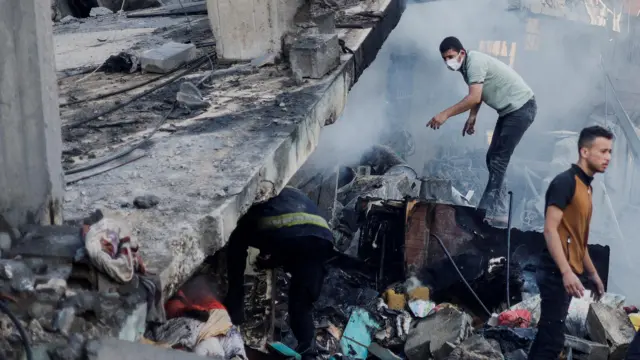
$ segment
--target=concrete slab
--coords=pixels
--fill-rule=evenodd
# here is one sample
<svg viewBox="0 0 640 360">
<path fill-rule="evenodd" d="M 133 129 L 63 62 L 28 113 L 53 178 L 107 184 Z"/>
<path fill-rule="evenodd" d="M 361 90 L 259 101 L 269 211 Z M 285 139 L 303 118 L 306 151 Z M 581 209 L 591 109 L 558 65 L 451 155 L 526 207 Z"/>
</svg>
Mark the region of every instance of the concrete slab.
<svg viewBox="0 0 640 360">
<path fill-rule="evenodd" d="M 126 341 L 110 338 L 90 341 L 87 346 L 87 359 L 94 360 L 108 360 L 112 359 L 133 360 L 195 360 L 202 359 L 202 357 L 183 351 L 167 349 L 161 347 Z"/>
<path fill-rule="evenodd" d="M 173 42 L 169 42 L 158 48 L 149 50 L 143 53 L 140 59 L 142 70 L 146 72 L 163 73 L 167 73 L 190 61 L 195 60 L 197 53 L 195 44 L 185 44 Z"/>
<path fill-rule="evenodd" d="M 295 88 L 291 80 L 276 69 L 265 69 L 255 74 L 216 80 L 216 86 L 205 97 L 212 98 L 212 107 L 200 115 L 173 125 L 172 133 L 158 138 L 150 150 L 151 155 L 135 162 L 69 186 L 66 193 L 75 200 L 65 203 L 66 218 L 81 218 L 95 208 L 102 208 L 106 215 L 115 212 L 125 216 L 137 233 L 141 246 L 141 252 L 150 270 L 159 273 L 165 294 L 171 293 L 196 270 L 204 258 L 221 248 L 226 242 L 238 219 L 255 201 L 261 201 L 279 192 L 316 147 L 322 127 L 333 122 L 343 110 L 349 90 L 361 73 L 373 60 L 382 43 L 397 23 L 403 8 L 401 0 L 378 0 L 370 3 L 370 10 L 384 13 L 385 17 L 372 28 L 343 31 L 341 35 L 355 55 L 342 55 L 340 67 L 322 79 L 309 81 Z M 157 195 L 161 203 L 153 209 L 140 210 L 121 208 L 121 204 L 133 201 L 136 195 Z M 167 97 L 176 95 L 168 91 Z"/>
</svg>

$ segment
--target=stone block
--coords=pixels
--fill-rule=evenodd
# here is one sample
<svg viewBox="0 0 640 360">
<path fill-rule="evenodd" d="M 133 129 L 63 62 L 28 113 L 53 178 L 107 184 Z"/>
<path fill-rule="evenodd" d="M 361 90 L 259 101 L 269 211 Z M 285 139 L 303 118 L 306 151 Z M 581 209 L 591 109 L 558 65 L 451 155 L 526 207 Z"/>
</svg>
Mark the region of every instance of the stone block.
<svg viewBox="0 0 640 360">
<path fill-rule="evenodd" d="M 337 67 L 340 62 L 340 48 L 337 34 L 319 34 L 300 37 L 291 47 L 289 55 L 289 59 L 293 73 L 303 78 L 319 79 Z"/>
<path fill-rule="evenodd" d="M 591 303 L 587 317 L 587 331 L 589 338 L 598 343 L 608 345 L 609 349 L 609 360 L 619 360 L 624 358 L 629 345 L 635 335 L 635 329 L 629 318 L 623 309 L 617 308 L 613 308 L 601 303 Z"/>
<path fill-rule="evenodd" d="M 162 347 L 120 340 L 113 338 L 104 338 L 99 340 L 93 340 L 88 342 L 86 348 L 86 358 L 89 360 L 110 360 L 114 359 L 125 360 L 202 360 L 203 358 L 197 355 L 183 351 L 168 349 Z"/>
<path fill-rule="evenodd" d="M 451 347 L 445 345 L 448 343 L 455 345 L 459 344 L 470 335 L 472 329 L 471 324 L 472 320 L 470 316 L 465 313 L 452 308 L 446 308 L 425 319 L 412 324 L 404 349 L 406 356 L 409 360 L 416 360 L 427 359 L 432 357 L 437 360 L 446 358 L 449 354 Z"/>
<path fill-rule="evenodd" d="M 173 42 L 169 42 L 158 48 L 149 50 L 143 53 L 140 59 L 142 70 L 146 72 L 161 73 L 167 73 L 186 63 L 195 59 L 197 55 L 195 44 L 185 44 Z"/>
<path fill-rule="evenodd" d="M 600 344 L 576 337 L 569 335 L 565 335 L 565 347 L 573 349 L 574 355 L 586 360 L 592 360 L 607 359 L 609 355 L 609 349 L 607 345 Z"/>
</svg>

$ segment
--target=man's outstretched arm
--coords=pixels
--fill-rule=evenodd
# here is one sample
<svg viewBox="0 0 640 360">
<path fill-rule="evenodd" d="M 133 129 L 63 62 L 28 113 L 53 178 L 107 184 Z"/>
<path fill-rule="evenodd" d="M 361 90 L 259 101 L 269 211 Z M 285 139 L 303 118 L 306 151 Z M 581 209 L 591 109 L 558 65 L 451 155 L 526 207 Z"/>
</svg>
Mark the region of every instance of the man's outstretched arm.
<svg viewBox="0 0 640 360">
<path fill-rule="evenodd" d="M 472 109 L 479 106 L 481 103 L 481 99 L 483 84 L 474 84 L 469 86 L 469 94 L 462 99 L 461 101 L 436 115 L 427 124 L 427 126 L 437 130 L 445 121 L 451 117 Z"/>
<path fill-rule="evenodd" d="M 473 115 L 474 110 L 476 115 L 480 107 L 482 101 L 481 99 L 483 84 L 473 84 L 469 86 L 469 91 L 468 95 L 464 97 L 461 101 L 443 111 L 447 118 L 449 118 L 465 112 L 471 110 Z"/>
</svg>

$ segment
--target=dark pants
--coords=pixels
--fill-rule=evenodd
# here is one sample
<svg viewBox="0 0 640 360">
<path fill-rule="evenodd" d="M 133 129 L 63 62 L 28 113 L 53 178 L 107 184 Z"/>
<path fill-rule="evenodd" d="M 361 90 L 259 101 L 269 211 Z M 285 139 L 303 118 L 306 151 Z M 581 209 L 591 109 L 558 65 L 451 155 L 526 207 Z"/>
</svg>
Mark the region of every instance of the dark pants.
<svg viewBox="0 0 640 360">
<path fill-rule="evenodd" d="M 301 353 L 314 352 L 315 344 L 315 327 L 312 314 L 314 302 L 319 298 L 325 275 L 325 264 L 330 255 L 332 244 L 326 240 L 315 237 L 297 238 L 291 240 L 279 255 L 284 255 L 281 262 L 284 266 L 285 271 L 292 275 L 289 290 L 289 305 L 290 327 L 298 343 L 297 351 Z"/>
<path fill-rule="evenodd" d="M 625 360 L 640 360 L 640 332 L 637 332 L 634 338 L 629 347 L 626 355 Z"/>
<path fill-rule="evenodd" d="M 485 210 L 487 214 L 494 215 L 506 215 L 505 191 L 503 189 L 503 183 L 510 158 L 525 132 L 534 121 L 537 111 L 537 105 L 534 97 L 519 109 L 515 111 L 498 118 L 487 154 L 486 161 L 489 173 L 489 179 L 478 207 Z"/>
<path fill-rule="evenodd" d="M 546 251 L 540 258 L 540 262 L 536 275 L 541 298 L 541 317 L 538 324 L 538 331 L 529 353 L 528 360 L 542 360 L 557 359 L 564 348 L 565 334 L 565 322 L 571 300 L 571 296 L 565 291 L 563 283 L 562 276 L 550 255 Z"/>
</svg>

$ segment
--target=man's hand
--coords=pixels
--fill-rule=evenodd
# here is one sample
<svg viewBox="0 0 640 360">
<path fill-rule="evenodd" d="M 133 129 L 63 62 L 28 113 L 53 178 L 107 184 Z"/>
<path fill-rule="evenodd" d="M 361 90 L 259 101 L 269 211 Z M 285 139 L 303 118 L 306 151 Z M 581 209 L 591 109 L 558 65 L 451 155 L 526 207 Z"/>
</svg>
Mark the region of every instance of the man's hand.
<svg viewBox="0 0 640 360">
<path fill-rule="evenodd" d="M 448 120 L 448 117 L 443 111 L 432 118 L 427 124 L 427 126 L 432 128 L 433 129 L 437 129 Z"/>
<path fill-rule="evenodd" d="M 465 124 L 463 128 L 462 135 L 463 136 L 465 136 L 465 133 L 469 135 L 473 135 L 475 132 L 475 130 L 476 116 L 469 116 L 469 117 Z"/>
<path fill-rule="evenodd" d="M 595 292 L 593 292 L 592 296 L 595 301 L 599 301 L 604 294 L 605 290 L 604 289 L 604 285 L 602 281 L 597 273 L 593 273 L 590 278 L 591 280 L 595 286 Z"/>
<path fill-rule="evenodd" d="M 563 282 L 565 289 L 569 295 L 578 298 L 582 298 L 584 294 L 584 287 L 577 276 L 571 271 L 567 271 L 563 276 Z"/>
</svg>

